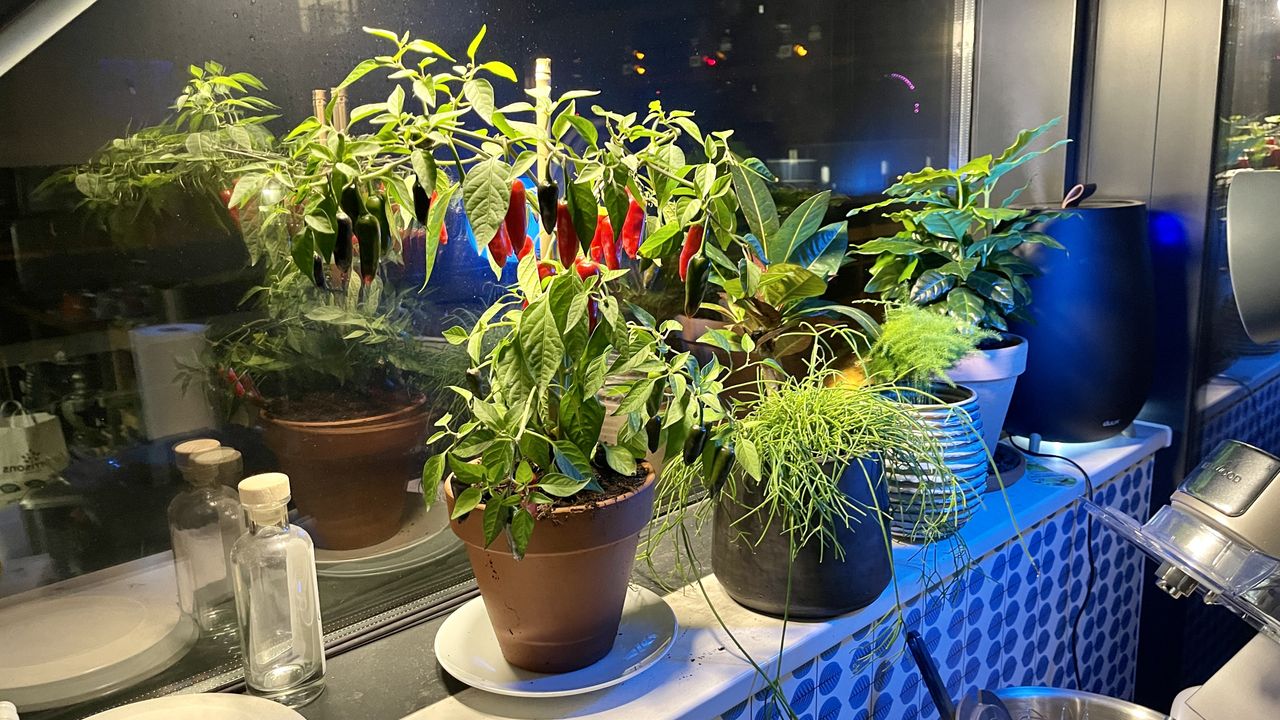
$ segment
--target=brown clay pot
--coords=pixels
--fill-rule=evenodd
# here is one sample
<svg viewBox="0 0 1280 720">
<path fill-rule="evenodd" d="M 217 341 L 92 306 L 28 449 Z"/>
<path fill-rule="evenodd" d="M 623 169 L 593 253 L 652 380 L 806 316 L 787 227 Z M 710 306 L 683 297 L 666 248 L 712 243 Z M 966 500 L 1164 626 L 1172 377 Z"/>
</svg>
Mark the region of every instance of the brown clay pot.
<svg viewBox="0 0 1280 720">
<path fill-rule="evenodd" d="M 608 654 L 616 638 L 640 532 L 653 514 L 655 474 L 646 462 L 642 468 L 648 473 L 644 485 L 633 492 L 607 500 L 592 507 L 580 506 L 554 509 L 550 517 L 537 520 L 524 558 L 516 561 L 510 552 L 505 535 L 500 535 L 489 548 L 483 547 L 482 504 L 450 526 L 464 543 L 492 625 L 505 659 L 514 666 L 541 673 L 566 672 L 586 667 Z M 450 482 L 445 482 L 445 495 L 451 512 L 455 501 Z"/>
<path fill-rule="evenodd" d="M 292 497 L 300 513 L 313 519 L 310 529 L 317 547 L 338 550 L 359 549 L 387 540 L 401 528 L 407 482 L 420 471 L 415 465 L 429 429 L 430 420 L 424 397 L 394 412 L 371 417 L 329 422 L 299 422 L 283 420 L 264 413 L 260 417 L 267 445 L 276 455 L 281 471 L 290 476 Z"/>
</svg>

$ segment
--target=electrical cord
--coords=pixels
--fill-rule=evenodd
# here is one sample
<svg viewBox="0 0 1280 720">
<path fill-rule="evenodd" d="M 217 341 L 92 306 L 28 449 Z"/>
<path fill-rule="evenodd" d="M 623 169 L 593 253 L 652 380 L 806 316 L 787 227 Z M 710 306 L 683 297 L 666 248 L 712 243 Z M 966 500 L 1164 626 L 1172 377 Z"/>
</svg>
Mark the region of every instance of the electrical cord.
<svg viewBox="0 0 1280 720">
<path fill-rule="evenodd" d="M 1096 579 L 1097 573 L 1093 551 L 1093 523 L 1086 521 L 1085 525 L 1086 537 L 1086 559 L 1088 570 L 1084 595 L 1072 624 L 1071 640 L 1073 665 L 1077 690 L 1084 691 L 1082 665 L 1079 652 L 1079 633 L 1081 622 L 1091 600 Z M 1094 500 L 1094 488 L 1090 475 L 1079 463 L 1065 456 L 1051 453 L 1044 453 L 1020 447 L 1009 437 L 1009 443 L 1017 450 L 1030 456 L 1058 459 L 1070 464 L 1081 474 L 1085 487 L 1085 498 L 1091 502 Z"/>
</svg>

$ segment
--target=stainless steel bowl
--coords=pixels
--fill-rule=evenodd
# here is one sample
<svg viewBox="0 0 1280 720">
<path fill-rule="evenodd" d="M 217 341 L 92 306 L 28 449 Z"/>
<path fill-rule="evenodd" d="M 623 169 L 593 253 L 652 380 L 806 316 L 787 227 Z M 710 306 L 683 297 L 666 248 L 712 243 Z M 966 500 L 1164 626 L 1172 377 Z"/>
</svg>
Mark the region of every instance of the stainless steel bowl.
<svg viewBox="0 0 1280 720">
<path fill-rule="evenodd" d="M 996 692 L 1008 709 L 1013 720 L 1169 720 L 1168 716 L 1122 700 L 1100 695 L 1078 691 L 1043 687 L 1013 687 Z"/>
</svg>

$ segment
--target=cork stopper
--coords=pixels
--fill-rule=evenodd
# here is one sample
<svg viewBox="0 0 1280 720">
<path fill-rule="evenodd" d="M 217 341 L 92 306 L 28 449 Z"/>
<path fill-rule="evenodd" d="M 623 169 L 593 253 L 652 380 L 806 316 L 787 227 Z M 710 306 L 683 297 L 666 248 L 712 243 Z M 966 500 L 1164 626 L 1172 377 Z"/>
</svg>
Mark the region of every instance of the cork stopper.
<svg viewBox="0 0 1280 720">
<path fill-rule="evenodd" d="M 175 465 L 185 478 L 190 468 L 192 459 L 197 455 L 221 447 L 221 443 L 217 440 L 206 438 L 188 440 L 177 444 L 173 448 L 175 459 Z"/>
<path fill-rule="evenodd" d="M 233 448 L 220 447 L 198 454 L 192 458 L 186 476 L 190 482 L 203 485 L 221 484 L 234 488 L 243 476 L 243 465 L 241 453 Z"/>
<path fill-rule="evenodd" d="M 238 486 L 241 504 L 248 509 L 257 508 L 273 508 L 287 503 L 290 498 L 290 486 L 288 477 L 285 473 L 273 472 L 250 476 L 241 481 Z"/>
</svg>

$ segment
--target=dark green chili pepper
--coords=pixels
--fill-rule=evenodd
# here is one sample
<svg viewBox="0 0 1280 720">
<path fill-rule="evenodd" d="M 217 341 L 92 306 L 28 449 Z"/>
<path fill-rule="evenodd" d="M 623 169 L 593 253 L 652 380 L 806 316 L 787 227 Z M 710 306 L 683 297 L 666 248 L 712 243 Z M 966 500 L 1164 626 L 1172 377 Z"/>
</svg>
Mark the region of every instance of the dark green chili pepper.
<svg viewBox="0 0 1280 720">
<path fill-rule="evenodd" d="M 732 445 L 725 445 L 717 447 L 710 470 L 706 473 L 705 478 L 711 492 L 716 494 L 722 488 L 735 461 L 735 452 Z"/>
<path fill-rule="evenodd" d="M 647 435 L 647 446 L 650 453 L 656 452 L 661 440 L 662 418 L 661 414 L 655 414 L 650 417 L 645 426 L 645 430 Z"/>
<path fill-rule="evenodd" d="M 538 209 L 543 231 L 548 234 L 553 233 L 556 225 L 558 196 L 558 188 L 556 183 L 548 177 L 544 182 L 539 184 L 537 189 Z"/>
<path fill-rule="evenodd" d="M 683 459 L 686 465 L 691 465 L 696 462 L 703 450 L 707 436 L 707 432 L 705 427 L 701 425 L 695 425 L 689 432 L 684 444 L 683 451 Z"/>
<path fill-rule="evenodd" d="M 323 260 L 318 254 L 313 257 L 313 280 L 317 287 L 321 289 L 325 289 L 325 270 Z"/>
<path fill-rule="evenodd" d="M 380 255 L 390 251 L 392 238 L 389 219 L 386 210 L 385 200 L 380 195 L 371 195 L 365 202 L 366 211 L 378 221 L 380 229 Z"/>
<path fill-rule="evenodd" d="M 687 275 L 685 287 L 684 312 L 688 317 L 693 317 L 701 304 L 710 275 L 710 264 L 708 258 L 702 255 L 691 257 L 687 266 Z"/>
<path fill-rule="evenodd" d="M 355 227 L 355 236 L 359 240 L 361 275 L 364 283 L 369 285 L 375 277 L 378 264 L 381 244 L 381 226 L 377 219 L 369 212 L 365 212 L 357 219 Z"/>
<path fill-rule="evenodd" d="M 352 242 L 353 226 L 351 220 L 343 216 L 339 216 L 337 220 L 337 231 L 333 255 L 334 263 L 344 272 L 349 271 L 352 263 Z"/>
<path fill-rule="evenodd" d="M 340 206 L 344 213 L 353 221 L 359 218 L 363 211 L 364 205 L 361 200 L 358 188 L 353 184 L 345 187 L 342 192 L 340 198 Z"/>
<path fill-rule="evenodd" d="M 472 394 L 478 397 L 482 394 L 481 390 L 481 386 L 478 369 L 470 368 L 466 372 L 466 380 L 468 387 Z"/>
<path fill-rule="evenodd" d="M 431 193 L 424 189 L 420 183 L 415 183 L 412 191 L 414 216 L 418 223 L 425 226 L 428 221 L 431 203 Z"/>
</svg>

